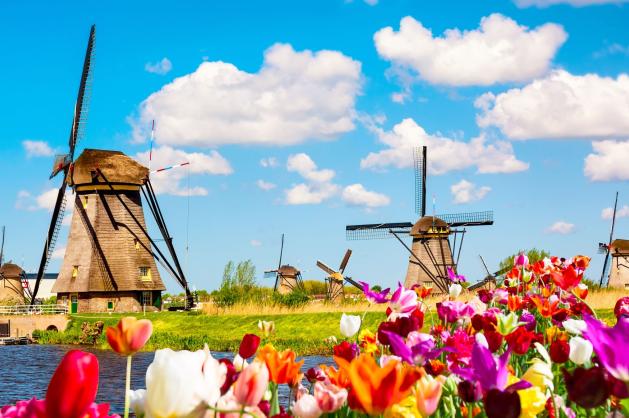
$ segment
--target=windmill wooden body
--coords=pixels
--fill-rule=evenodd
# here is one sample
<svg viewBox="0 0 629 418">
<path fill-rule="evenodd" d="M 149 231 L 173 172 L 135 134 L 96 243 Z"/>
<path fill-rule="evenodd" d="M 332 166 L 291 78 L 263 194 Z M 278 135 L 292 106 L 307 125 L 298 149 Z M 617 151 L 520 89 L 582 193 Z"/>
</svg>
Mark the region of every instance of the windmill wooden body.
<svg viewBox="0 0 629 418">
<path fill-rule="evenodd" d="M 420 217 L 415 223 L 407 222 L 354 225 L 346 226 L 347 239 L 363 239 L 396 238 L 409 253 L 408 267 L 405 279 L 405 286 L 409 288 L 417 284 L 429 285 L 436 288 L 433 293 L 447 293 L 449 284 L 448 269 L 456 272 L 462 246 L 467 226 L 493 225 L 493 212 L 489 211 L 426 216 L 427 147 L 413 149 L 415 181 L 415 202 L 416 210 Z M 408 235 L 413 239 L 410 247 L 402 240 L 401 235 Z"/>
<path fill-rule="evenodd" d="M 302 281 L 301 271 L 297 268 L 288 264 L 282 264 L 282 260 L 284 243 L 284 234 L 282 234 L 279 260 L 277 269 L 265 271 L 265 277 L 275 277 L 274 291 L 275 291 L 281 294 L 286 294 L 296 290 L 304 290 L 303 279 Z"/>
<path fill-rule="evenodd" d="M 35 301 L 39 287 L 58 237 L 66 203 L 66 187 L 74 189 L 74 211 L 67 246 L 59 275 L 53 289 L 57 294 L 59 302 L 68 304 L 72 312 L 89 312 L 154 310 L 161 308 L 161 293 L 165 288 L 156 265 L 156 260 L 185 290 L 188 309 L 193 305 L 193 300 L 149 178 L 148 169 L 119 151 L 87 149 L 74 161 L 75 146 L 82 135 L 87 110 L 87 94 L 90 85 L 96 27 L 91 28 L 70 136 L 68 154 L 56 157 L 51 178 L 63 172 L 63 180 L 58 193 L 35 284 L 31 297 L 31 304 Z M 163 252 L 147 231 L 141 196 L 143 198 L 160 231 L 170 257 Z"/>
<path fill-rule="evenodd" d="M 3 305 L 15 304 L 16 303 L 20 304 L 24 303 L 25 295 L 23 284 L 24 270 L 19 266 L 10 262 L 0 265 L 0 304 Z"/>
<path fill-rule="evenodd" d="M 338 270 L 333 269 L 323 262 L 317 259 L 316 265 L 329 275 L 325 278 L 326 284 L 326 299 L 333 302 L 340 302 L 344 299 L 345 281 L 361 290 L 363 288 L 350 277 L 344 275 L 344 273 L 352 253 L 352 249 L 348 249 L 345 254 L 339 266 Z"/>
</svg>

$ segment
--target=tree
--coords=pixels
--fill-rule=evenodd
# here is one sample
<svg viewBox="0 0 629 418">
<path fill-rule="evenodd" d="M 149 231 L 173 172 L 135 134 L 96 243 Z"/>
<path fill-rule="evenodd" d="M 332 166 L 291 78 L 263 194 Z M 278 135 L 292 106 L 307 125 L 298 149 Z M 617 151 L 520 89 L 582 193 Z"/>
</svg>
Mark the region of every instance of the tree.
<svg viewBox="0 0 629 418">
<path fill-rule="evenodd" d="M 232 282 L 237 286 L 245 288 L 251 288 L 256 286 L 255 275 L 256 270 L 254 265 L 252 261 L 250 259 L 243 261 L 239 262 L 235 269 L 235 273 L 233 277 Z"/>
<path fill-rule="evenodd" d="M 526 251 L 522 250 L 518 251 L 517 253 L 503 259 L 499 264 L 499 270 L 504 270 L 506 272 L 510 271 L 514 265 L 514 258 L 518 255 L 523 252 L 527 255 L 530 264 L 534 264 L 534 263 L 543 259 L 550 256 L 549 252 L 545 250 L 541 250 L 536 248 L 531 249 Z"/>
<path fill-rule="evenodd" d="M 225 266 L 224 268 L 222 280 L 221 284 L 221 288 L 230 288 L 234 286 L 233 280 L 234 272 L 235 268 L 234 263 L 231 259 Z"/>
</svg>

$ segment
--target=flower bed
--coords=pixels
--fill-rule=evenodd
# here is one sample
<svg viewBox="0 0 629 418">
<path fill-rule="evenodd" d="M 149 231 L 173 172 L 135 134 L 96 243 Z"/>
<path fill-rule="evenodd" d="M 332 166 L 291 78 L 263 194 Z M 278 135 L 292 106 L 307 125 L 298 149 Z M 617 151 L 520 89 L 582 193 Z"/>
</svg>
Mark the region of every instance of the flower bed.
<svg viewBox="0 0 629 418">
<path fill-rule="evenodd" d="M 424 333 L 425 298 L 430 295 L 430 289 L 420 286 L 409 290 L 399 285 L 395 291 L 374 291 L 364 282 L 364 296 L 372 303 L 388 306 L 377 329 L 367 329 L 360 315 L 342 315 L 340 322 L 340 338 L 326 337 L 336 364 L 303 370 L 292 349 L 278 350 L 273 346 L 274 322 L 259 321 L 260 335 L 246 334 L 233 361 L 213 358 L 209 350 L 189 351 L 158 350 L 146 373 L 146 389 L 129 390 L 132 356 L 146 344 L 153 329 L 150 321 L 127 317 L 106 331 L 111 348 L 128 359 L 124 417 L 132 410 L 138 417 L 155 418 L 265 417 L 374 416 L 397 417 L 549 417 L 604 416 L 629 412 L 629 296 L 618 299 L 614 311 L 616 323 L 612 328 L 599 321 L 586 302 L 588 290 L 581 281 L 590 259 L 580 256 L 569 259 L 549 258 L 530 265 L 525 256 L 517 256 L 515 266 L 498 289 L 480 291 L 467 302 L 459 300 L 465 278 L 450 272 L 450 294 L 437 304 L 437 317 Z M 98 363 L 94 355 L 76 350 L 66 353 L 51 380 L 44 400 L 30 399 L 0 408 L 0 418 L 113 418 L 107 404 L 94 404 L 98 387 Z M 282 384 L 290 389 L 289 399 L 281 403 L 278 393 Z"/>
</svg>

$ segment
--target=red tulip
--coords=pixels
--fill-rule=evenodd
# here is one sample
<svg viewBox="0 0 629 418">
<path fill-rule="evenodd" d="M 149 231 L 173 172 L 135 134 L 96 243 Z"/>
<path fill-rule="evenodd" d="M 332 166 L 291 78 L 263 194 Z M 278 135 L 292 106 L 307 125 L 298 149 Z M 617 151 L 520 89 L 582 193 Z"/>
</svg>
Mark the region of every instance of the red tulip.
<svg viewBox="0 0 629 418">
<path fill-rule="evenodd" d="M 618 318 L 621 316 L 629 316 L 629 296 L 625 296 L 618 299 L 615 305 L 614 310 L 614 315 Z"/>
<path fill-rule="evenodd" d="M 52 418 L 83 418 L 94 401 L 98 390 L 99 368 L 98 361 L 95 355 L 77 350 L 72 350 L 67 353 L 61 361 L 52 377 L 47 390 L 45 401 L 46 416 Z"/>
<path fill-rule="evenodd" d="M 610 394 L 604 369 L 597 367 L 586 369 L 582 367 L 575 368 L 572 374 L 564 368 L 562 369 L 569 399 L 584 408 L 589 409 L 597 407 L 605 403 Z"/>
<path fill-rule="evenodd" d="M 561 364 L 566 362 L 569 358 L 570 347 L 568 341 L 558 339 L 558 340 L 553 341 L 550 345 L 549 353 L 551 360 L 555 363 Z"/>
<path fill-rule="evenodd" d="M 239 349 L 239 354 L 243 359 L 247 359 L 255 355 L 260 343 L 260 337 L 254 334 L 245 334 L 241 342 Z"/>
<path fill-rule="evenodd" d="M 222 358 L 217 361 L 225 365 L 226 369 L 226 375 L 225 380 L 220 390 L 222 396 L 226 393 L 237 378 L 238 374 L 233 364 L 230 360 L 225 358 Z"/>
<path fill-rule="evenodd" d="M 134 317 L 123 317 L 115 327 L 107 327 L 106 332 L 108 343 L 115 352 L 121 355 L 127 356 L 132 355 L 144 347 L 152 333 L 152 324 L 150 320 L 144 319 L 139 320 Z"/>
<path fill-rule="evenodd" d="M 257 406 L 261 401 L 267 388 L 269 381 L 269 373 L 265 363 L 260 361 L 256 360 L 241 372 L 233 386 L 233 393 L 239 404 L 246 406 Z"/>
<path fill-rule="evenodd" d="M 527 330 L 523 327 L 518 327 L 516 330 L 506 336 L 505 339 L 508 345 L 516 354 L 523 355 L 527 352 L 532 342 L 536 340 L 536 334 Z"/>
</svg>

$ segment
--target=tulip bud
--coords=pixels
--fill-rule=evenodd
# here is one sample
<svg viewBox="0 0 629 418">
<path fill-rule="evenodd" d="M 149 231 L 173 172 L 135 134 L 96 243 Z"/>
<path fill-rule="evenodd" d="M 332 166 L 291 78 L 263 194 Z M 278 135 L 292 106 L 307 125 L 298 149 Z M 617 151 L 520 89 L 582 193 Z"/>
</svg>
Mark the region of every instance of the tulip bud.
<svg viewBox="0 0 629 418">
<path fill-rule="evenodd" d="M 590 359 L 593 351 L 593 347 L 590 341 L 584 339 L 580 337 L 576 336 L 571 338 L 569 342 L 570 349 L 569 358 L 571 361 L 578 365 L 582 365 L 583 364 Z"/>
<path fill-rule="evenodd" d="M 422 415 L 423 416 L 430 416 L 436 411 L 441 397 L 443 385 L 441 380 L 437 379 L 430 375 L 426 374 L 416 382 L 416 394 L 417 408 Z"/>
<path fill-rule="evenodd" d="M 62 359 L 51 379 L 47 391 L 45 401 L 46 416 L 51 417 L 76 418 L 83 418 L 94 401 L 98 390 L 99 368 L 98 361 L 95 355 L 77 350 L 70 350 Z"/>
<path fill-rule="evenodd" d="M 313 395 L 307 394 L 303 394 L 298 401 L 294 403 L 292 410 L 296 417 L 303 418 L 317 418 L 322 415 L 322 411 L 319 408 L 317 401 Z"/>
<path fill-rule="evenodd" d="M 241 342 L 239 349 L 239 354 L 243 359 L 247 359 L 253 356 L 256 352 L 260 343 L 260 337 L 254 334 L 245 334 Z"/>
<path fill-rule="evenodd" d="M 528 265 L 529 264 L 529 260 L 526 254 L 522 252 L 521 253 L 514 257 L 514 265 L 517 267 L 524 267 Z"/>
<path fill-rule="evenodd" d="M 458 396 L 465 402 L 476 402 L 480 400 L 482 396 L 482 389 L 478 381 L 473 381 L 463 380 L 458 383 L 457 390 Z"/>
<path fill-rule="evenodd" d="M 350 338 L 356 334 L 360 328 L 361 324 L 361 320 L 360 316 L 356 315 L 349 315 L 343 314 L 340 321 L 340 330 L 342 335 L 347 338 Z"/>
<path fill-rule="evenodd" d="M 221 395 L 225 395 L 238 376 L 238 373 L 235 368 L 233 364 L 230 360 L 225 358 L 222 358 L 217 361 L 225 366 L 226 370 L 225 380 L 223 384 L 220 389 Z"/>
<path fill-rule="evenodd" d="M 321 382 L 316 382 L 314 388 L 314 396 L 317 402 L 317 404 L 320 410 L 325 413 L 330 413 L 336 411 L 342 407 L 346 400 L 348 394 L 347 390 L 339 387 L 330 383 L 326 384 Z"/>
<path fill-rule="evenodd" d="M 256 406 L 261 402 L 267 388 L 269 380 L 269 373 L 265 363 L 257 360 L 253 362 L 241 372 L 233 387 L 233 392 L 235 397 L 239 404 L 246 406 Z"/>
<path fill-rule="evenodd" d="M 107 327 L 106 332 L 106 336 L 109 344 L 116 353 L 126 356 L 132 355 L 141 349 L 146 344 L 152 333 L 152 324 L 150 320 L 144 319 L 139 320 L 134 317 L 122 317 L 115 327 Z"/>
<path fill-rule="evenodd" d="M 626 297 L 619 298 L 616 303 L 614 309 L 614 313 L 616 318 L 620 318 L 622 316 L 629 316 L 629 296 L 624 296 Z"/>
<path fill-rule="evenodd" d="M 308 382 L 313 383 L 323 381 L 327 378 L 326 377 L 324 373 L 321 369 L 320 367 L 311 367 L 306 371 L 305 376 L 308 381 Z"/>
<path fill-rule="evenodd" d="M 455 284 L 451 284 L 449 288 L 449 293 L 450 297 L 455 298 L 457 298 L 461 293 L 463 289 L 461 285 L 457 283 L 453 283 Z"/>
<path fill-rule="evenodd" d="M 275 332 L 275 325 L 274 321 L 265 321 L 259 320 L 258 325 L 258 327 L 262 332 L 265 337 L 268 337 Z"/>
</svg>

